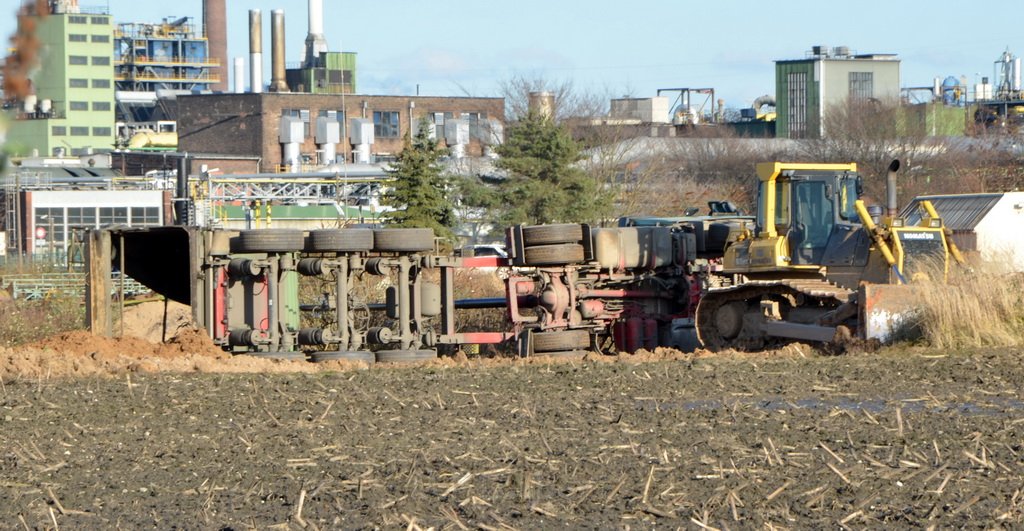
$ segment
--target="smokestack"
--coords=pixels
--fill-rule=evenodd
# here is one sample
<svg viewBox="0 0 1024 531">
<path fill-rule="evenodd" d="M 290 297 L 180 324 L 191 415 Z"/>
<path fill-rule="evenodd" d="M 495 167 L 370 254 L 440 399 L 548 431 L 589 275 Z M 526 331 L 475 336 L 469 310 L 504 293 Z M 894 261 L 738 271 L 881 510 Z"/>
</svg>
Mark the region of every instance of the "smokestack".
<svg viewBox="0 0 1024 531">
<path fill-rule="evenodd" d="M 207 38 L 209 47 L 209 56 L 217 61 L 218 65 L 211 68 L 211 73 L 219 80 L 212 85 L 212 90 L 225 93 L 228 89 L 227 70 L 228 59 L 227 45 L 226 0 L 203 0 L 203 17 L 204 33 Z"/>
<path fill-rule="evenodd" d="M 243 57 L 235 57 L 234 60 L 233 80 L 234 84 L 234 93 L 240 94 L 245 92 L 244 72 L 245 66 L 245 62 Z"/>
<path fill-rule="evenodd" d="M 271 80 L 269 91 L 274 92 L 288 92 L 289 89 L 286 83 L 285 58 L 285 30 L 284 11 L 279 9 L 272 10 L 272 31 L 271 35 L 272 57 L 272 67 Z"/>
<path fill-rule="evenodd" d="M 894 219 L 898 214 L 897 183 L 896 174 L 901 165 L 899 159 L 893 159 L 889 165 L 887 175 L 887 216 Z"/>
<path fill-rule="evenodd" d="M 262 57 L 262 30 L 261 11 L 258 9 L 253 9 L 249 11 L 249 40 L 250 62 L 250 91 L 253 93 L 259 93 L 263 92 Z"/>
<path fill-rule="evenodd" d="M 308 34 L 305 43 L 305 67 L 312 67 L 316 65 L 316 60 L 320 54 L 327 52 L 327 42 L 323 35 L 323 5 L 322 0 L 309 0 L 308 4 L 309 26 Z"/>
</svg>

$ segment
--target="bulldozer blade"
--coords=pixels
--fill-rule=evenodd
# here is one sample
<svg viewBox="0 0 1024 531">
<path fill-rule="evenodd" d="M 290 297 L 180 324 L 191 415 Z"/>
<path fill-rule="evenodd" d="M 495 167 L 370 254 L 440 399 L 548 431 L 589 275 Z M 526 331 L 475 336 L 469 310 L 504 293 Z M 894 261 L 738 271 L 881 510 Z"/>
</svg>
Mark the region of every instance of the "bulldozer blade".
<svg viewBox="0 0 1024 531">
<path fill-rule="evenodd" d="M 921 334 L 917 323 L 921 310 L 919 302 L 920 298 L 917 287 L 908 285 L 878 284 L 865 284 L 861 285 L 858 291 L 860 306 L 858 321 L 859 335 L 864 339 L 873 339 L 885 344 L 900 340 L 918 339 Z"/>
</svg>

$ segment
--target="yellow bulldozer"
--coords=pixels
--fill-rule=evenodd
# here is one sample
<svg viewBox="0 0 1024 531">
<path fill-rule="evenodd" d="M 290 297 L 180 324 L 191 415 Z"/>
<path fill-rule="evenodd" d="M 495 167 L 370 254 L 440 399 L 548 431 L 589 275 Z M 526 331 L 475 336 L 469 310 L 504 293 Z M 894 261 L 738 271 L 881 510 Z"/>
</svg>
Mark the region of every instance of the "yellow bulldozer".
<svg viewBox="0 0 1024 531">
<path fill-rule="evenodd" d="M 733 348 L 755 350 L 783 342 L 806 341 L 818 343 L 841 342 L 850 337 L 886 339 L 913 308 L 913 290 L 906 285 L 920 278 L 947 274 L 950 260 L 964 262 L 934 208 L 925 200 L 920 224 L 909 226 L 897 214 L 896 175 L 901 163 L 893 160 L 887 174 L 887 209 L 866 207 L 862 198 L 863 182 L 856 164 L 761 163 L 756 167 L 759 179 L 757 213 L 753 227 L 744 226 L 724 251 L 719 285 L 706 289 L 695 312 L 698 338 L 707 349 Z"/>
</svg>

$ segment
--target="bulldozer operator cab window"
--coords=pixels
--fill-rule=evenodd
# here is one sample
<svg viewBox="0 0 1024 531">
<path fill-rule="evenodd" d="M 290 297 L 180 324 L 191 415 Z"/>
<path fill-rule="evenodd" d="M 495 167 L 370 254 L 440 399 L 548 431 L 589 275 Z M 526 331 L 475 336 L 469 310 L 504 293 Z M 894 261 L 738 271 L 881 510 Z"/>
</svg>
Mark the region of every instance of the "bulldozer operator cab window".
<svg viewBox="0 0 1024 531">
<path fill-rule="evenodd" d="M 835 210 L 828 183 L 818 180 L 793 181 L 793 224 L 789 232 L 792 264 L 820 264 L 835 222 Z"/>
</svg>

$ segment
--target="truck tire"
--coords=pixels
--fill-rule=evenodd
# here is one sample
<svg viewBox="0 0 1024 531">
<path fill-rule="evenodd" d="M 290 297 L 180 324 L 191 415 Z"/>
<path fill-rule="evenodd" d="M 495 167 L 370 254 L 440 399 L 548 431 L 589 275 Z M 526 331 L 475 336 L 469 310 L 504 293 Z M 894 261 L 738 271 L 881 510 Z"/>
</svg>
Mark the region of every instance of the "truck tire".
<svg viewBox="0 0 1024 531">
<path fill-rule="evenodd" d="M 384 363 L 414 363 L 432 360 L 437 358 L 437 351 L 432 349 L 417 349 L 413 350 L 380 350 L 375 353 L 377 362 Z"/>
<path fill-rule="evenodd" d="M 522 228 L 524 246 L 530 246 L 563 243 L 575 243 L 583 240 L 583 232 L 581 224 L 552 224 L 550 225 L 542 225 L 526 226 Z"/>
<path fill-rule="evenodd" d="M 560 352 L 573 351 L 581 349 L 585 350 L 589 349 L 591 343 L 590 338 L 590 333 L 585 330 L 566 330 L 562 331 L 535 332 L 532 337 L 534 353 L 539 353 Z"/>
<path fill-rule="evenodd" d="M 393 229 L 377 229 L 373 231 L 373 250 L 388 252 L 414 252 L 429 251 L 434 249 L 434 234 L 432 229 L 426 228 L 397 228 Z"/>
<path fill-rule="evenodd" d="M 561 244 L 546 245 L 531 247 L 527 247 L 524 251 L 524 260 L 526 264 L 531 266 L 562 265 L 582 262 L 584 258 L 584 250 L 582 245 L 576 244 L 565 243 Z"/>
<path fill-rule="evenodd" d="M 302 250 L 304 246 L 304 236 L 302 230 L 292 229 L 259 229 L 255 230 L 245 230 L 240 232 L 237 238 L 232 240 L 232 250 L 239 253 L 290 252 L 297 252 Z"/>
<path fill-rule="evenodd" d="M 368 251 L 372 249 L 374 244 L 373 231 L 369 229 L 321 229 L 310 232 L 310 250 L 317 252 L 351 252 Z"/>
<path fill-rule="evenodd" d="M 367 351 L 319 351 L 310 354 L 310 361 L 317 363 L 336 360 L 351 361 L 360 361 L 373 364 L 376 360 L 374 353 Z"/>
</svg>

